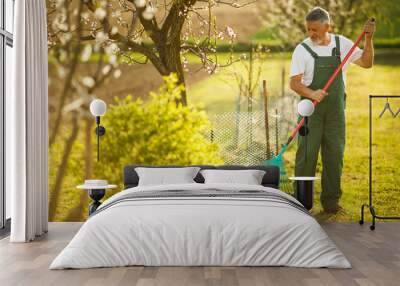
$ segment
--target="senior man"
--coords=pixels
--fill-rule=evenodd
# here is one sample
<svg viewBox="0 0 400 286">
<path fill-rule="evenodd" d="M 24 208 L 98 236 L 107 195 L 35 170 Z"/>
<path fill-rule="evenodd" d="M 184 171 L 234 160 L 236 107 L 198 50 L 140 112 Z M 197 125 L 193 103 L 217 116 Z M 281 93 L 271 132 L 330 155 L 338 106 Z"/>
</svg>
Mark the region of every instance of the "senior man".
<svg viewBox="0 0 400 286">
<path fill-rule="evenodd" d="M 313 115 L 309 119 L 309 127 L 310 131 L 308 135 L 307 160 L 305 156 L 305 142 L 304 137 L 299 136 L 298 147 L 296 155 L 295 176 L 315 176 L 315 174 L 319 151 L 321 148 L 322 166 L 322 175 L 321 182 L 322 190 L 320 199 L 324 211 L 328 213 L 337 213 L 340 209 L 339 200 L 342 194 L 341 181 L 345 143 L 345 130 L 346 70 L 350 62 L 364 68 L 372 68 L 374 59 L 373 38 L 375 27 L 375 21 L 367 21 L 364 27 L 366 32 L 363 50 L 357 47 L 326 93 L 322 89 L 326 83 L 352 46 L 354 42 L 341 35 L 330 34 L 331 26 L 329 13 L 321 7 L 315 7 L 306 15 L 306 25 L 308 37 L 297 46 L 292 54 L 290 87 L 303 98 L 318 102 Z"/>
</svg>

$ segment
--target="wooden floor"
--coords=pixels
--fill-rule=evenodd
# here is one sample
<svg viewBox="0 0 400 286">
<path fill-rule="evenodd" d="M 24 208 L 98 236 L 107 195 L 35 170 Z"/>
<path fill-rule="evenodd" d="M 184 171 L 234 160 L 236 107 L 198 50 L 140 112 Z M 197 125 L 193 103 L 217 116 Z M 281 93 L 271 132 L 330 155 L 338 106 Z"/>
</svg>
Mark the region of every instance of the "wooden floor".
<svg viewBox="0 0 400 286">
<path fill-rule="evenodd" d="M 382 285 L 386 286 L 395 285 L 400 285 L 400 223 L 377 223 L 377 229 L 373 232 L 369 230 L 368 225 L 360 226 L 354 223 L 333 223 L 322 225 L 353 265 L 352 269 L 347 270 L 335 269 L 311 269 L 280 267 L 132 267 L 77 270 L 48 270 L 48 266 L 81 226 L 81 223 L 50 223 L 49 233 L 43 237 L 31 243 L 25 244 L 10 244 L 7 237 L 0 241 L 0 286 L 35 285 L 70 286 L 93 285 L 130 285 L 143 286 L 164 285 L 168 286 L 191 285 L 224 285 L 228 286 L 243 285 L 247 286 L 276 285 Z"/>
</svg>

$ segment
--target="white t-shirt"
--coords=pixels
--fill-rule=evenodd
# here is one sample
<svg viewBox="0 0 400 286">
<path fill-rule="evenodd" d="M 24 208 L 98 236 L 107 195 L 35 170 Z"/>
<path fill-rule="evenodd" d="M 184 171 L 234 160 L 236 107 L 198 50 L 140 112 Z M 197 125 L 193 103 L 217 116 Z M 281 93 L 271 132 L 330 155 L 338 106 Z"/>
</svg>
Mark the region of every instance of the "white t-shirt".
<svg viewBox="0 0 400 286">
<path fill-rule="evenodd" d="M 303 74 L 302 83 L 307 86 L 311 84 L 313 79 L 314 71 L 314 59 L 308 51 L 300 44 L 298 44 L 295 49 L 292 56 L 291 65 L 291 77 L 296 75 Z M 332 56 L 332 50 L 335 46 L 336 48 L 335 35 L 330 33 L 330 43 L 326 46 L 314 44 L 309 37 L 303 41 L 316 53 L 320 56 Z M 350 63 L 354 62 L 362 56 L 363 50 L 358 47 L 357 46 L 345 64 L 342 69 L 344 83 L 346 86 L 346 69 Z M 343 36 L 339 35 L 340 46 L 341 60 L 343 60 L 347 53 L 353 45 L 352 41 Z"/>
</svg>

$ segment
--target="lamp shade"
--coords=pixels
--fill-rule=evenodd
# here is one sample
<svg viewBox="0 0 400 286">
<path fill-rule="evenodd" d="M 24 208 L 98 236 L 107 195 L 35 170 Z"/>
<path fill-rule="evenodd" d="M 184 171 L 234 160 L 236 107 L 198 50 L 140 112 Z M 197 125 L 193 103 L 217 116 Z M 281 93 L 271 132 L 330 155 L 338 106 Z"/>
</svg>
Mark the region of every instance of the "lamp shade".
<svg viewBox="0 0 400 286">
<path fill-rule="evenodd" d="M 93 116 L 98 117 L 96 116 L 101 116 L 105 114 L 107 108 L 106 104 L 103 100 L 97 99 L 96 99 L 92 101 L 90 105 L 90 112 L 91 112 Z"/>
<path fill-rule="evenodd" d="M 301 116 L 306 117 L 308 117 L 312 115 L 314 111 L 315 108 L 313 102 L 307 99 L 304 99 L 299 102 L 297 108 L 298 106 L 298 112 Z"/>
</svg>

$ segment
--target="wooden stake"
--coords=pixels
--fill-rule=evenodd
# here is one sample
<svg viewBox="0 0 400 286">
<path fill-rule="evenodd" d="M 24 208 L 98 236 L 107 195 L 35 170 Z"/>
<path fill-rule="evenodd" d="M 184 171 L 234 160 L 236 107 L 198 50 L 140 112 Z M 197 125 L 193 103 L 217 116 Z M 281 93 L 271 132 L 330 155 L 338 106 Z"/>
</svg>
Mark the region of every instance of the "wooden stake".
<svg viewBox="0 0 400 286">
<path fill-rule="evenodd" d="M 266 80 L 263 80 L 263 88 L 264 106 L 265 125 L 265 129 L 266 133 L 265 132 L 266 138 L 266 159 L 270 159 L 271 157 L 270 140 L 269 136 L 269 132 L 268 105 L 268 94 L 266 86 Z"/>
</svg>

